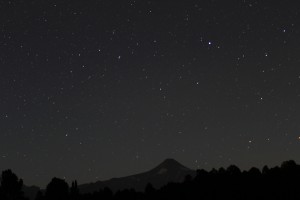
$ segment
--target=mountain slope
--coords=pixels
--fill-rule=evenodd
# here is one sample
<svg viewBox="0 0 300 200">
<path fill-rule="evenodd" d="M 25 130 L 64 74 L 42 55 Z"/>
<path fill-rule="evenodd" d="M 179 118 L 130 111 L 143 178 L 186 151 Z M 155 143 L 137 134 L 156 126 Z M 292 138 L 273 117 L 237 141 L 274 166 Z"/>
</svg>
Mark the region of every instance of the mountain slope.
<svg viewBox="0 0 300 200">
<path fill-rule="evenodd" d="M 150 182 L 154 187 L 159 188 L 166 184 L 170 182 L 182 182 L 186 175 L 190 175 L 195 176 L 196 172 L 182 165 L 174 159 L 167 159 L 153 169 L 143 173 L 138 174 L 120 178 L 115 178 L 105 181 L 99 181 L 94 183 L 79 185 L 79 189 L 81 193 L 87 193 L 95 191 L 105 187 L 108 187 L 114 191 L 125 189 L 133 188 L 139 191 L 144 191 L 146 184 Z"/>
</svg>

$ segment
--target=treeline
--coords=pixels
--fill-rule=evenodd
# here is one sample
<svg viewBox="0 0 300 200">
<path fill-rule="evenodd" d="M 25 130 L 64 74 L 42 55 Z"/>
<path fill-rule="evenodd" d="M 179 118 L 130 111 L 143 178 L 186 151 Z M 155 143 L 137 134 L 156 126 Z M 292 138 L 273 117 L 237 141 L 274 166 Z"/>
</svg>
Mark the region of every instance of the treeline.
<svg viewBox="0 0 300 200">
<path fill-rule="evenodd" d="M 39 191 L 36 196 L 35 200 L 119 200 L 123 199 L 140 200 L 149 200 L 156 199 L 161 200 L 165 199 L 184 200 L 190 199 L 211 200 L 220 199 L 243 200 L 261 199 L 284 200 L 289 200 L 300 199 L 300 165 L 297 165 L 293 160 L 282 162 L 281 167 L 268 168 L 267 166 L 263 167 L 262 171 L 256 168 L 252 168 L 248 171 L 241 171 L 236 165 L 230 165 L 227 169 L 221 168 L 217 170 L 213 168 L 211 171 L 197 170 L 197 174 L 195 177 L 187 176 L 182 183 L 170 183 L 160 189 L 156 189 L 149 183 L 145 188 L 145 192 L 138 192 L 133 189 L 127 189 L 114 193 L 108 188 L 101 189 L 89 194 L 81 194 L 76 181 L 72 182 L 70 187 L 65 180 L 57 178 L 53 178 L 44 192 Z M 23 181 L 16 176 L 11 170 L 4 170 L 1 175 L 0 200 L 26 200 L 22 191 Z"/>
</svg>

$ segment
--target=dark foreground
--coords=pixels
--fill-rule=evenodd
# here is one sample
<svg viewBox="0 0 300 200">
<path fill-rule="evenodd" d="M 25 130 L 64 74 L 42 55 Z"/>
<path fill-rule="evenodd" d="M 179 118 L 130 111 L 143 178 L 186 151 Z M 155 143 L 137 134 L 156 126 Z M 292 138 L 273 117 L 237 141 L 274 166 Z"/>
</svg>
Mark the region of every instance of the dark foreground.
<svg viewBox="0 0 300 200">
<path fill-rule="evenodd" d="M 133 189 L 127 189 L 113 193 L 108 187 L 88 194 L 81 194 L 77 186 L 77 182 L 75 180 L 70 187 L 64 180 L 56 178 L 52 178 L 45 191 L 39 191 L 34 199 L 39 200 L 110 200 L 129 199 L 133 200 L 138 199 L 144 200 L 151 199 L 198 199 L 202 200 L 224 199 L 239 200 L 243 199 L 247 200 L 258 199 L 270 199 L 274 200 L 279 199 L 283 200 L 300 199 L 300 166 L 293 161 L 285 161 L 280 167 L 268 168 L 266 165 L 261 172 L 258 168 L 252 168 L 248 171 L 242 171 L 237 167 L 231 164 L 227 169 L 221 168 L 219 170 L 213 169 L 209 172 L 204 170 L 198 170 L 195 177 L 187 175 L 182 183 L 170 183 L 157 190 L 149 183 L 146 187 L 144 192 L 138 192 Z M 23 185 L 23 181 L 16 176 L 11 170 L 4 170 L 1 175 L 0 200 L 23 200 L 27 199 L 22 191 Z"/>
</svg>

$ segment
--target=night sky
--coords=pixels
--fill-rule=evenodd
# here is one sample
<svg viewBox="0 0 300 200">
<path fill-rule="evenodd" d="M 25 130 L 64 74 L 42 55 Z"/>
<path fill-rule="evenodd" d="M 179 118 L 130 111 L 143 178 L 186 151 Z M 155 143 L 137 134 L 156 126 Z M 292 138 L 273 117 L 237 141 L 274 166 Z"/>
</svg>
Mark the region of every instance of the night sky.
<svg viewBox="0 0 300 200">
<path fill-rule="evenodd" d="M 298 1 L 211 0 L 197 1 L 166 0 L 162 1 L 96 0 L 83 1 L 65 0 L 1 0 L 0 8 L 0 170 L 11 168 L 28 185 L 45 186 L 55 176 L 71 181 L 77 179 L 79 184 L 139 173 L 152 168 L 167 158 L 174 158 L 191 169 L 203 168 L 208 170 L 235 164 L 242 169 L 248 169 L 253 166 L 260 167 L 266 164 L 270 166 L 279 165 L 283 160 L 293 159 L 299 163 L 300 143 L 300 6 Z"/>
</svg>

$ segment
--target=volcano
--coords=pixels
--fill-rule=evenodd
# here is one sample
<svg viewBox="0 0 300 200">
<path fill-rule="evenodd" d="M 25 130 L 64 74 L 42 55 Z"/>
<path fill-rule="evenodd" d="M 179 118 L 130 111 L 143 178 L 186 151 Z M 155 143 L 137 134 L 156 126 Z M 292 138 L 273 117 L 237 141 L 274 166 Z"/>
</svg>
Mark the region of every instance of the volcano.
<svg viewBox="0 0 300 200">
<path fill-rule="evenodd" d="M 148 183 L 150 183 L 157 189 L 165 185 L 170 182 L 182 182 L 187 175 L 196 176 L 196 171 L 188 168 L 184 166 L 177 161 L 173 159 L 165 159 L 162 163 L 150 170 L 145 172 L 129 176 L 119 178 L 115 178 L 105 181 L 99 181 L 94 183 L 84 184 L 78 186 L 81 193 L 88 193 L 92 192 L 97 191 L 106 187 L 110 188 L 114 192 L 119 190 L 128 189 L 134 189 L 138 191 L 143 191 Z"/>
</svg>

